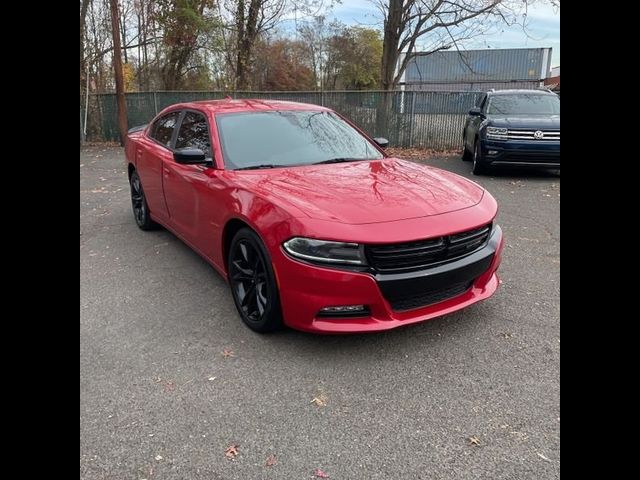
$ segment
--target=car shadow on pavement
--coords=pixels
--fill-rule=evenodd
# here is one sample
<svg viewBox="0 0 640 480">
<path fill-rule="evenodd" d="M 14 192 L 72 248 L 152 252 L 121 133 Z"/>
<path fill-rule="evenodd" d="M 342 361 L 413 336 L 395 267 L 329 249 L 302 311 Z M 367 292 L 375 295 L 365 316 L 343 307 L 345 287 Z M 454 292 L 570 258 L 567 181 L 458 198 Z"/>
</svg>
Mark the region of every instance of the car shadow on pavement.
<svg viewBox="0 0 640 480">
<path fill-rule="evenodd" d="M 490 170 L 484 177 L 505 178 L 516 178 L 520 179 L 527 178 L 539 178 L 543 179 L 554 178 L 559 178 L 560 176 L 559 170 L 547 170 L 532 168 L 517 167 L 519 168 L 500 167 L 502 168 Z M 478 178 L 471 175 L 469 176 L 472 180 Z"/>
</svg>

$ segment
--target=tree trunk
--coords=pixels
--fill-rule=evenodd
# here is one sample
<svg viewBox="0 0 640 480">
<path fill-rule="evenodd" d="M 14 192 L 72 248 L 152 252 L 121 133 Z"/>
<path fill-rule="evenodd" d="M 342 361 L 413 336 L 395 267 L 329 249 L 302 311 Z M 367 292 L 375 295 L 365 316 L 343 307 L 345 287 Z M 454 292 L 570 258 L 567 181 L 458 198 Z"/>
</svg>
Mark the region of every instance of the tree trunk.
<svg viewBox="0 0 640 480">
<path fill-rule="evenodd" d="M 86 17 L 89 4 L 89 0 L 83 0 L 81 5 L 80 20 L 80 73 L 81 93 L 82 91 L 82 86 L 86 79 L 84 78 L 86 69 L 85 56 L 85 48 L 86 26 Z"/>
<path fill-rule="evenodd" d="M 383 92 L 379 100 L 376 113 L 376 135 L 389 137 L 390 133 L 391 100 L 392 92 L 397 87 L 395 77 L 395 72 L 398 59 L 398 49 L 402 27 L 403 0 L 389 0 L 389 8 L 384 23 L 384 28 L 383 51 L 381 65 L 380 85 Z"/>
<path fill-rule="evenodd" d="M 121 41 L 122 43 L 125 47 L 123 51 L 124 59 L 124 64 L 128 63 L 128 57 L 126 45 L 127 45 L 126 24 L 126 20 L 123 16 L 123 18 L 121 18 L 119 22 L 121 30 Z"/>
<path fill-rule="evenodd" d="M 111 19 L 113 43 L 113 58 L 114 74 L 116 87 L 117 109 L 118 122 L 120 134 L 120 145 L 124 146 L 128 128 L 127 121 L 127 112 L 125 95 L 124 90 L 124 84 L 122 60 L 122 52 L 120 38 L 120 32 L 118 18 L 118 9 L 117 0 L 110 0 Z"/>
<path fill-rule="evenodd" d="M 396 86 L 394 79 L 396 67 L 398 59 L 398 46 L 400 41 L 402 17 L 403 0 L 390 0 L 387 16 L 384 22 L 384 28 L 383 51 L 381 65 L 380 85 L 382 90 L 394 90 Z"/>
<path fill-rule="evenodd" d="M 237 44 L 238 45 L 236 71 L 236 89 L 241 91 L 246 90 L 249 86 L 249 64 L 257 35 L 257 26 L 258 16 L 261 4 L 261 0 L 251 0 L 249 7 L 248 14 L 245 22 L 244 7 L 244 0 L 238 0 L 238 8 L 236 16 L 237 29 L 238 33 Z"/>
</svg>

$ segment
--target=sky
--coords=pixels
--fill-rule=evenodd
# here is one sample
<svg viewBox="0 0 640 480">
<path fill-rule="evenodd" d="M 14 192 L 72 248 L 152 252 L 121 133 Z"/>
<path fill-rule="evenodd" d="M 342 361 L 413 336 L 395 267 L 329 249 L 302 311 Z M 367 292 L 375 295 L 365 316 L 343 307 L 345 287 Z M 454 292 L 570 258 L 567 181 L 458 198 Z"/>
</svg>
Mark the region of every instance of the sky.
<svg viewBox="0 0 640 480">
<path fill-rule="evenodd" d="M 539 4 L 529 7 L 528 14 L 529 23 L 527 33 L 523 32 L 522 27 L 516 26 L 506 27 L 499 34 L 487 35 L 464 44 L 466 49 L 505 48 L 529 48 L 552 47 L 552 56 L 551 67 L 560 66 L 560 12 L 550 5 L 537 3 Z M 326 14 L 329 19 L 335 18 L 348 25 L 360 25 L 381 29 L 380 15 L 375 6 L 368 0 L 342 0 L 342 4 L 336 4 L 331 11 Z"/>
</svg>

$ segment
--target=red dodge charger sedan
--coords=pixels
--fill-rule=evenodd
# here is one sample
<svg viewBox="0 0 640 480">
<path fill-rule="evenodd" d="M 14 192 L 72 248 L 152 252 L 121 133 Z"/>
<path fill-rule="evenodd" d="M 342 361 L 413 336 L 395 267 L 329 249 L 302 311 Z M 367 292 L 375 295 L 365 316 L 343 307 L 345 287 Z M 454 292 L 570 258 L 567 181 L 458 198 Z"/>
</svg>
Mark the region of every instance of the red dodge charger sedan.
<svg viewBox="0 0 640 480">
<path fill-rule="evenodd" d="M 481 186 L 452 173 L 387 156 L 382 148 L 389 142 L 382 138 L 373 139 L 336 112 L 319 106 L 292 102 L 232 99 L 178 104 L 166 108 L 147 126 L 130 129 L 125 149 L 135 223 L 144 231 L 162 224 L 202 256 L 228 280 L 239 315 L 248 327 L 262 333 L 286 326 L 311 332 L 334 333 L 379 331 L 427 320 L 462 308 L 493 295 L 498 285 L 497 271 L 503 245 L 501 228 L 495 223 L 497 203 Z"/>
</svg>

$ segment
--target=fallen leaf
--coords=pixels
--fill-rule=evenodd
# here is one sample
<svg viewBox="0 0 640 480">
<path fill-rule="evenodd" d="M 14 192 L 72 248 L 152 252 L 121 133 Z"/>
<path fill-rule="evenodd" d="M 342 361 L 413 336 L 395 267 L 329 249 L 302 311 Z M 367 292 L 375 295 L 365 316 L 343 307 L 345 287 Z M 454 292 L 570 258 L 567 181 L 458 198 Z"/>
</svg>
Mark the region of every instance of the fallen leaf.
<svg viewBox="0 0 640 480">
<path fill-rule="evenodd" d="M 266 460 L 266 466 L 268 466 L 269 467 L 277 464 L 277 459 L 275 455 L 273 454 L 271 454 Z"/>
<path fill-rule="evenodd" d="M 318 468 L 316 468 L 314 472 L 314 476 L 318 478 L 329 478 L 329 475 L 325 473 L 325 472 Z"/>
<path fill-rule="evenodd" d="M 163 460 L 163 457 L 159 455 L 158 454 L 155 458 L 156 461 L 160 461 Z"/>
<path fill-rule="evenodd" d="M 314 403 L 317 407 L 322 407 L 326 406 L 327 402 L 328 399 L 326 394 L 322 392 L 320 392 L 316 397 L 312 399 L 310 403 Z"/>
<path fill-rule="evenodd" d="M 461 150 L 438 150 L 419 148 L 407 148 L 392 147 L 384 149 L 389 156 L 404 159 L 408 159 L 422 161 L 427 160 L 433 157 L 439 157 L 456 155 L 461 155 Z"/>
<path fill-rule="evenodd" d="M 164 383 L 164 387 L 165 391 L 171 391 L 175 390 L 175 383 L 171 381 L 167 381 Z"/>
<path fill-rule="evenodd" d="M 227 358 L 228 357 L 233 357 L 235 356 L 233 351 L 231 349 L 225 348 L 222 352 L 223 357 Z"/>
<path fill-rule="evenodd" d="M 238 450 L 239 445 L 235 444 L 231 444 L 225 451 L 225 458 L 233 460 L 238 454 Z"/>
<path fill-rule="evenodd" d="M 472 436 L 468 438 L 470 445 L 479 446 L 481 445 L 480 441 L 477 437 L 473 436 Z"/>
</svg>

